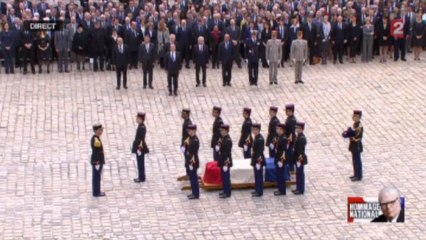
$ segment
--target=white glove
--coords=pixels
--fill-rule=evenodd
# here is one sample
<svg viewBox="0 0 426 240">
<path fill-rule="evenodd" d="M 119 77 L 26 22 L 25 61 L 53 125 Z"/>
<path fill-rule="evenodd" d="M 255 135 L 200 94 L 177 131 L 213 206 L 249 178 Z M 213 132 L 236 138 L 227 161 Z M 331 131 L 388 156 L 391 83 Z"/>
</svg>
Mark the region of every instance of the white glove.
<svg viewBox="0 0 426 240">
<path fill-rule="evenodd" d="M 100 167 L 99 163 L 98 165 L 95 165 L 95 168 L 98 172 L 100 168 Z"/>
<path fill-rule="evenodd" d="M 256 169 L 259 170 L 261 169 L 261 166 L 258 162 L 256 165 Z"/>
<path fill-rule="evenodd" d="M 267 62 L 268 66 L 270 63 L 270 61 L 268 59 Z"/>
<path fill-rule="evenodd" d="M 278 167 L 281 168 L 283 167 L 283 164 L 280 160 L 278 163 Z"/>
<path fill-rule="evenodd" d="M 271 144 L 269 145 L 271 150 L 274 150 L 274 144 L 273 143 L 269 143 Z"/>
<path fill-rule="evenodd" d="M 226 172 L 228 171 L 228 166 L 223 166 L 223 171 Z"/>
<path fill-rule="evenodd" d="M 216 145 L 215 147 L 215 151 L 218 152 L 219 152 L 220 148 L 220 146 Z"/>
<path fill-rule="evenodd" d="M 180 148 L 182 153 L 185 153 L 186 148 L 184 147 L 186 146 L 183 146 Z"/>
<path fill-rule="evenodd" d="M 142 152 L 138 149 L 137 152 L 137 156 L 141 156 Z"/>
<path fill-rule="evenodd" d="M 248 150 L 248 146 L 246 145 L 243 146 L 244 151 L 247 151 Z"/>
<path fill-rule="evenodd" d="M 192 172 L 193 168 L 192 163 L 191 165 L 190 163 L 189 168 Z"/>
<path fill-rule="evenodd" d="M 297 166 L 298 169 L 301 165 L 301 164 L 298 160 L 296 164 Z"/>
</svg>

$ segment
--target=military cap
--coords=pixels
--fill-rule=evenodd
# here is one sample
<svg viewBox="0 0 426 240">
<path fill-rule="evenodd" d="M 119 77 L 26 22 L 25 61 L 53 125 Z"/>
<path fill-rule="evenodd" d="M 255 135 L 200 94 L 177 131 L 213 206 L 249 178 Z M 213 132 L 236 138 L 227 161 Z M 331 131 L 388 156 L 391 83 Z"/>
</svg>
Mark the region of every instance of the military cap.
<svg viewBox="0 0 426 240">
<path fill-rule="evenodd" d="M 355 115 L 359 115 L 361 118 L 362 114 L 362 111 L 360 110 L 354 110 L 353 113 Z"/>
<path fill-rule="evenodd" d="M 285 108 L 286 110 L 290 110 L 294 111 L 295 106 L 293 105 L 295 104 L 286 104 Z"/>
<path fill-rule="evenodd" d="M 197 130 L 197 125 L 196 124 L 192 124 L 187 126 L 187 130 Z"/>
<path fill-rule="evenodd" d="M 229 131 L 230 126 L 226 124 L 224 124 L 220 126 L 220 129 L 223 129 Z"/>
<path fill-rule="evenodd" d="M 278 126 L 277 127 L 284 129 L 285 129 L 286 125 L 284 123 L 280 123 L 276 125 Z"/>
<path fill-rule="evenodd" d="M 103 129 L 102 124 L 98 123 L 96 124 L 94 124 L 92 128 L 93 128 L 93 131 L 97 131 L 98 129 L 102 129 L 102 127 Z"/>
<path fill-rule="evenodd" d="M 138 112 L 137 115 L 137 117 L 144 119 L 145 119 L 145 114 L 146 116 L 145 112 Z"/>
<path fill-rule="evenodd" d="M 253 123 L 252 126 L 252 128 L 256 128 L 260 130 L 261 128 L 261 124 L 259 123 Z"/>
<path fill-rule="evenodd" d="M 304 122 L 300 122 L 300 121 L 296 123 L 296 126 L 301 128 L 303 130 L 305 126 L 305 123 Z"/>
<path fill-rule="evenodd" d="M 251 114 L 251 108 L 245 107 L 243 110 L 243 112 L 250 114 Z"/>
<path fill-rule="evenodd" d="M 190 114 L 190 109 L 186 108 L 185 108 L 181 110 L 183 111 L 182 112 L 189 114 Z"/>
<path fill-rule="evenodd" d="M 270 112 L 271 111 L 277 112 L 278 111 L 278 107 L 274 106 L 271 106 L 270 108 Z"/>
<path fill-rule="evenodd" d="M 215 111 L 221 112 L 222 108 L 218 106 L 214 106 L 213 109 Z"/>
</svg>

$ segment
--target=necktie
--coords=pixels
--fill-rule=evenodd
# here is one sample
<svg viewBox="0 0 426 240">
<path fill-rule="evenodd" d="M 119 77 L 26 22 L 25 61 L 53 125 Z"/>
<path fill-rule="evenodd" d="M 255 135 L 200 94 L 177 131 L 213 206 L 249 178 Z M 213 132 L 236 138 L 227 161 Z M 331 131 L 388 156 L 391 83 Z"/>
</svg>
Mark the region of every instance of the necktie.
<svg viewBox="0 0 426 240">
<path fill-rule="evenodd" d="M 146 44 L 146 51 L 149 52 L 149 44 Z"/>
<path fill-rule="evenodd" d="M 176 58 L 175 57 L 175 53 L 173 51 L 173 60 L 174 62 Z"/>
<path fill-rule="evenodd" d="M 339 24 L 339 28 L 341 31 L 342 27 L 342 26 L 340 22 Z"/>
<path fill-rule="evenodd" d="M 201 53 L 202 49 L 202 45 L 199 45 L 199 50 Z"/>
<path fill-rule="evenodd" d="M 228 49 L 228 42 L 225 43 L 225 48 Z"/>
<path fill-rule="evenodd" d="M 123 48 L 124 47 L 120 46 L 120 51 L 121 55 L 123 52 Z"/>
</svg>

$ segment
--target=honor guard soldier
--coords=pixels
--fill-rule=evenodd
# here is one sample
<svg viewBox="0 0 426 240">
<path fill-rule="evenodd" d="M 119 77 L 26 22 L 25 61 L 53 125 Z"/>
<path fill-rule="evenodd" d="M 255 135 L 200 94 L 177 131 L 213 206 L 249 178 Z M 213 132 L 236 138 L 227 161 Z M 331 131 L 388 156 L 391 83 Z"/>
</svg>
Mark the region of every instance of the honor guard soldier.
<svg viewBox="0 0 426 240">
<path fill-rule="evenodd" d="M 103 128 L 101 124 L 94 124 L 93 127 L 94 134 L 91 139 L 91 143 L 92 153 L 91 157 L 92 173 L 92 182 L 93 196 L 96 197 L 100 197 L 105 196 L 105 193 L 100 191 L 101 185 L 101 177 L 103 166 L 105 163 L 104 155 L 103 146 L 102 142 L 100 138 L 103 132 Z"/>
<path fill-rule="evenodd" d="M 214 106 L 212 111 L 212 115 L 215 119 L 214 124 L 213 122 L 212 136 L 211 143 L 211 147 L 213 150 L 213 159 L 214 161 L 218 161 L 219 159 L 219 153 L 216 149 L 216 146 L 221 144 L 219 142 L 218 144 L 220 137 L 220 126 L 223 125 L 223 121 L 221 117 L 220 118 L 221 110 L 222 110 L 221 107 L 215 106 Z"/>
<path fill-rule="evenodd" d="M 288 154 L 287 149 L 288 141 L 285 135 L 285 124 L 279 123 L 277 126 L 277 140 L 275 144 L 275 157 L 276 175 L 278 191 L 275 191 L 274 194 L 276 196 L 282 195 L 286 195 L 286 186 L 284 174 L 285 172 L 285 165 L 287 164 L 288 160 Z"/>
<path fill-rule="evenodd" d="M 362 172 L 362 167 L 361 152 L 363 152 L 363 146 L 362 142 L 363 132 L 363 127 L 360 121 L 362 116 L 362 111 L 358 110 L 354 110 L 353 113 L 353 117 L 354 125 L 353 123 L 354 136 L 350 138 L 349 149 L 352 155 L 352 159 L 354 172 L 354 176 L 349 177 L 353 181 L 358 181 L 362 180 L 363 175 Z"/>
<path fill-rule="evenodd" d="M 268 133 L 266 143 L 266 145 L 269 149 L 269 156 L 270 158 L 274 158 L 275 154 L 275 144 L 277 136 L 277 126 L 280 122 L 278 118 L 277 119 L 277 114 L 278 108 L 273 106 L 271 106 L 269 110 L 270 120 L 268 128 Z"/>
<path fill-rule="evenodd" d="M 185 167 L 189 170 L 190 182 L 192 190 L 192 194 L 188 195 L 188 199 L 192 200 L 193 199 L 198 199 L 199 197 L 199 187 L 197 171 L 199 167 L 199 159 L 198 155 L 199 145 L 199 140 L 197 136 L 196 135 L 197 126 L 195 125 L 189 125 L 187 129 L 188 130 L 189 138 L 189 144 L 187 148 L 187 153 L 185 159 Z"/>
<path fill-rule="evenodd" d="M 265 141 L 261 133 L 260 132 L 261 128 L 261 124 L 256 123 L 252 125 L 253 132 L 255 137 L 254 136 L 253 147 L 253 153 L 251 159 L 251 166 L 252 166 L 254 170 L 255 182 L 255 190 L 256 191 L 252 192 L 252 197 L 259 197 L 263 195 L 263 169 L 266 165 L 266 163 L 264 153 L 264 149 Z"/>
<path fill-rule="evenodd" d="M 297 122 L 296 129 L 297 133 L 297 137 L 295 138 L 293 160 L 296 164 L 296 190 L 291 191 L 296 195 L 303 194 L 305 190 L 305 183 L 304 166 L 307 165 L 307 157 L 305 153 L 305 150 L 307 142 L 306 138 L 303 132 L 304 130 L 305 123 L 303 122 Z"/>
<path fill-rule="evenodd" d="M 182 127 L 182 132 L 181 147 L 181 151 L 186 157 L 186 153 L 189 139 L 188 131 L 187 133 L 188 126 L 192 124 L 192 122 L 190 119 L 190 110 L 186 108 L 182 110 L 181 115 L 181 116 L 184 121 Z M 189 170 L 190 169 L 186 168 L 186 176 L 189 176 Z"/>
<path fill-rule="evenodd" d="M 244 121 L 242 126 L 241 135 L 238 146 L 243 149 L 243 154 L 245 159 L 250 158 L 251 158 L 251 148 L 253 140 L 252 137 L 251 133 L 252 129 L 252 122 L 250 117 L 251 113 L 251 109 L 249 108 L 244 108 L 243 111 L 243 116 L 245 120 Z"/>
<path fill-rule="evenodd" d="M 285 123 L 286 128 L 285 131 L 286 136 L 288 140 L 288 146 L 287 150 L 288 152 L 288 156 L 290 160 L 288 162 L 290 169 L 291 173 L 295 171 L 294 164 L 295 166 L 296 162 L 293 162 L 293 147 L 295 139 L 296 134 L 295 131 L 297 121 L 294 115 L 294 112 L 295 108 L 294 104 L 287 104 L 286 107 L 286 112 L 285 112 L 287 117 Z"/>
<path fill-rule="evenodd" d="M 232 141 L 229 135 L 229 125 L 222 124 L 220 128 L 221 139 L 220 140 L 220 146 L 218 146 L 219 150 L 219 156 L 218 166 L 220 167 L 221 171 L 223 186 L 223 192 L 219 194 L 220 199 L 221 198 L 227 198 L 231 196 L 231 188 L 230 169 L 232 166 Z"/>
<path fill-rule="evenodd" d="M 143 112 L 138 112 L 136 117 L 136 121 L 138 124 L 138 129 L 137 127 L 135 138 L 132 145 L 132 153 L 136 154 L 137 165 L 138 169 L 138 178 L 135 178 L 134 181 L 135 183 L 145 182 L 145 163 L 144 165 L 145 156 L 149 151 L 146 142 L 145 143 L 146 128 L 144 123 L 145 119 L 145 113 Z"/>
</svg>

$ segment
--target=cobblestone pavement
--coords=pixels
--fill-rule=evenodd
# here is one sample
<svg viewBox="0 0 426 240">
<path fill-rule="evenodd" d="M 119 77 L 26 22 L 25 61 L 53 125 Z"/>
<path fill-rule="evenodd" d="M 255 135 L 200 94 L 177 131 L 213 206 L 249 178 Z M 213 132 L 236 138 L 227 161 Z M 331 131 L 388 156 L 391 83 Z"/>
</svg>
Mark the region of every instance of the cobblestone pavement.
<svg viewBox="0 0 426 240">
<path fill-rule="evenodd" d="M 165 71 L 154 70 L 154 90 L 142 89 L 141 69 L 129 72 L 129 90 L 115 90 L 115 72 L 75 72 L 61 75 L 55 71 L 49 75 L 0 75 L 0 239 L 386 239 L 425 239 L 426 193 L 426 129 L 425 125 L 426 107 L 426 62 L 401 62 L 315 66 L 306 66 L 303 73 L 304 85 L 294 85 L 294 69 L 287 66 L 279 71 L 279 85 L 269 86 L 267 69 L 260 69 L 259 87 L 248 87 L 247 68 L 233 70 L 233 87 L 222 87 L 220 70 L 208 68 L 208 88 L 195 88 L 195 69 L 183 69 L 180 76 L 179 97 L 167 97 Z M 184 106 L 192 109 L 192 120 L 200 127 L 198 133 L 201 142 L 200 157 L 203 163 L 212 160 L 209 145 L 212 124 L 211 109 L 213 105 L 223 106 L 223 120 L 230 124 L 235 158 L 242 158 L 242 152 L 236 146 L 242 121 L 242 107 L 252 107 L 252 119 L 263 124 L 262 134 L 266 135 L 269 105 L 278 105 L 280 120 L 284 119 L 283 107 L 287 103 L 296 103 L 296 118 L 306 121 L 307 149 L 310 161 L 307 170 L 307 193 L 303 196 L 296 196 L 290 193 L 284 197 L 273 197 L 274 188 L 266 190 L 262 198 L 252 199 L 248 190 L 234 191 L 231 199 L 218 199 L 217 192 L 201 192 L 200 201 L 188 201 L 176 178 L 184 173 L 183 161 L 179 148 L 181 128 L 180 111 Z M 378 191 L 385 185 L 393 185 L 403 192 L 407 199 L 406 223 L 397 225 L 350 224 L 346 222 L 346 201 L 348 196 L 377 196 Z M 350 154 L 340 134 L 351 122 L 352 109 L 364 110 L 364 180 L 354 184 L 348 177 L 352 172 Z M 106 156 L 102 186 L 108 197 L 95 199 L 91 195 L 91 169 L 89 164 L 91 125 L 100 121 L 105 127 L 103 139 Z M 147 183 L 135 184 L 132 180 L 136 175 L 135 157 L 129 152 L 136 128 L 135 114 L 138 110 L 147 112 L 147 141 L 152 151 L 147 158 Z"/>
</svg>

